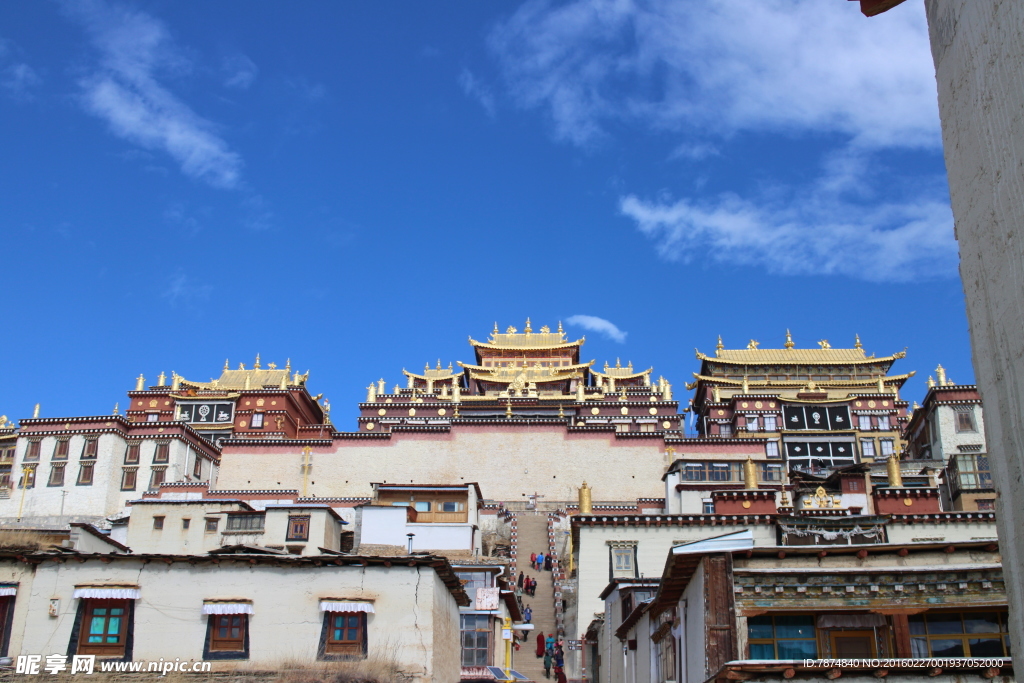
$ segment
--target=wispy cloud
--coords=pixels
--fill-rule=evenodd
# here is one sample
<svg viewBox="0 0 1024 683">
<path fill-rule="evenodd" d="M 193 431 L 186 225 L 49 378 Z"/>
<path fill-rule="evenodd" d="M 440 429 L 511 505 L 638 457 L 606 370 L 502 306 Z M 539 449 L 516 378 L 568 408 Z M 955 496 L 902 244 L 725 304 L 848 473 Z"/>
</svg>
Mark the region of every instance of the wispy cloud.
<svg viewBox="0 0 1024 683">
<path fill-rule="evenodd" d="M 489 117 L 493 119 L 496 114 L 496 105 L 495 98 L 490 88 L 483 83 L 471 72 L 468 69 L 464 68 L 459 77 L 459 84 L 467 96 L 477 101 L 483 108 Z"/>
<path fill-rule="evenodd" d="M 0 39 L 0 90 L 9 97 L 17 101 L 27 102 L 34 99 L 34 91 L 42 84 L 42 79 L 37 70 L 26 63 L 17 59 L 15 54 L 20 52 L 11 41 Z"/>
<path fill-rule="evenodd" d="M 65 4 L 68 15 L 83 23 L 100 55 L 97 66 L 79 81 L 82 104 L 86 111 L 104 120 L 113 134 L 143 148 L 163 151 L 174 159 L 185 174 L 215 187 L 232 189 L 240 186 L 242 159 L 219 134 L 215 125 L 195 112 L 158 79 L 158 75 L 184 74 L 192 65 L 176 46 L 169 32 L 162 22 L 147 13 L 99 0 Z"/>
<path fill-rule="evenodd" d="M 213 290 L 212 285 L 196 283 L 193 279 L 183 272 L 179 271 L 172 276 L 161 295 L 173 307 L 182 306 L 197 305 L 208 300 Z"/>
<path fill-rule="evenodd" d="M 897 201 L 859 196 L 864 188 L 856 183 L 866 175 L 865 160 L 843 156 L 829 165 L 822 177 L 812 188 L 775 188 L 749 200 L 729 193 L 707 198 L 665 198 L 643 199 L 631 194 L 620 200 L 620 212 L 635 221 L 638 229 L 655 243 L 658 254 L 667 260 L 687 262 L 698 260 L 762 267 L 773 273 L 809 275 L 843 275 L 873 281 L 906 281 L 950 276 L 956 273 L 957 253 L 949 201 L 936 197 L 939 193 L 922 192 Z"/>
<path fill-rule="evenodd" d="M 628 333 L 619 329 L 615 324 L 605 319 L 599 317 L 587 315 L 572 315 L 565 321 L 571 325 L 576 325 L 588 330 L 602 334 L 619 343 L 624 343 Z"/>
<path fill-rule="evenodd" d="M 259 70 L 255 63 L 249 58 L 242 54 L 236 54 L 225 58 L 222 65 L 222 70 L 225 75 L 224 85 L 230 88 L 247 90 L 256 80 Z"/>
<path fill-rule="evenodd" d="M 823 132 L 844 134 L 863 146 L 939 146 L 935 84 L 923 12 L 908 9 L 888 14 L 885 22 L 864 21 L 853 3 L 812 0 L 677 0 L 579 0 L 559 5 L 543 0 L 531 0 L 491 31 L 489 42 L 511 96 L 521 107 L 546 111 L 559 138 L 585 145 L 602 136 L 609 122 L 631 122 L 660 129 L 726 135 L 742 131 Z"/>
</svg>

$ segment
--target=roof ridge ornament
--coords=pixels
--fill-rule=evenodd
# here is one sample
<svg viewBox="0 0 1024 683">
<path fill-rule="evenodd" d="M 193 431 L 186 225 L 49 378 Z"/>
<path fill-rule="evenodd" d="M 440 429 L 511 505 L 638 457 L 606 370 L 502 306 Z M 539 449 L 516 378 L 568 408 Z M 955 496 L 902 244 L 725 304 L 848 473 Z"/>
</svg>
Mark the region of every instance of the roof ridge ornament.
<svg viewBox="0 0 1024 683">
<path fill-rule="evenodd" d="M 830 349 L 832 348 L 828 340 L 826 339 L 822 339 L 817 342 L 821 349 L 825 350 Z"/>
<path fill-rule="evenodd" d="M 253 369 L 257 370 L 261 369 L 260 360 L 260 355 L 258 352 L 257 354 L 253 368 Z"/>
<path fill-rule="evenodd" d="M 747 348 L 749 350 L 755 350 L 759 347 L 759 343 L 756 339 L 751 339 L 748 343 Z"/>
<path fill-rule="evenodd" d="M 855 341 L 854 348 L 857 349 L 863 349 L 862 344 L 858 334 L 855 334 Z"/>
<path fill-rule="evenodd" d="M 718 335 L 718 339 L 716 347 L 716 352 L 719 351 L 724 350 L 724 346 L 721 335 Z"/>
<path fill-rule="evenodd" d="M 792 349 L 795 347 L 795 343 L 793 341 L 791 333 L 788 328 L 786 331 L 786 337 L 784 345 L 784 348 L 788 349 Z"/>
</svg>

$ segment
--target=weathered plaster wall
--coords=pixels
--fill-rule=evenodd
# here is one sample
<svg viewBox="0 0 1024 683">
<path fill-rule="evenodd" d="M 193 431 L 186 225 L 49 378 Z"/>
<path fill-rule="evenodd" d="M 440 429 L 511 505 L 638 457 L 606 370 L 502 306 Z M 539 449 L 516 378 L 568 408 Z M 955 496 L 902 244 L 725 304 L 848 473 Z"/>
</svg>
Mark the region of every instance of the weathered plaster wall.
<svg viewBox="0 0 1024 683">
<path fill-rule="evenodd" d="M 1024 235 L 1018 235 L 1024 225 L 1024 3 L 1014 0 L 926 0 L 931 45 L 936 71 L 944 148 L 972 341 L 974 365 L 978 386 L 987 410 L 986 431 L 998 495 L 999 531 L 1004 552 L 1014 652 L 1024 651 L 1024 333 Z"/>
<path fill-rule="evenodd" d="M 634 501 L 639 497 L 662 497 L 664 490 L 661 478 L 667 464 L 662 439 L 618 439 L 611 433 L 570 433 L 560 426 L 536 426 L 499 427 L 491 426 L 457 426 L 448 434 L 400 434 L 387 440 L 338 440 L 331 449 L 314 448 L 308 492 L 317 497 L 371 496 L 370 482 L 434 484 L 460 484 L 477 481 L 485 499 L 525 502 L 527 494 L 540 493 L 544 502 L 577 501 L 577 489 L 585 480 L 592 487 L 594 501 Z M 222 458 L 219 487 L 223 489 L 266 488 L 302 488 L 301 455 L 292 446 L 230 447 Z"/>
<path fill-rule="evenodd" d="M 286 661 L 314 661 L 323 621 L 318 602 L 321 597 L 340 597 L 373 600 L 376 613 L 368 616 L 368 658 L 396 659 L 402 670 L 415 680 L 457 681 L 458 677 L 458 613 L 456 603 L 433 570 L 421 567 L 277 567 L 224 560 L 220 564 L 148 563 L 133 561 L 37 564 L 35 580 L 17 596 L 25 636 L 11 654 L 43 654 L 66 653 L 79 601 L 72 598 L 75 584 L 117 582 L 141 585 L 141 598 L 135 602 L 134 660 L 202 658 L 208 618 L 201 613 L 204 598 L 251 598 L 255 614 L 250 617 L 250 662 L 271 666 Z M 60 614 L 56 618 L 46 615 L 50 598 L 60 598 Z M 0 563 L 0 577 L 6 577 L 19 569 L 8 562 Z"/>
<path fill-rule="evenodd" d="M 681 601 L 685 606 L 685 629 L 683 637 L 686 656 L 683 661 L 686 669 L 685 680 L 692 681 L 704 681 L 711 672 L 707 672 L 707 655 L 705 626 L 706 610 L 704 592 L 704 563 L 700 563 L 697 568 L 692 578 L 683 593 Z"/>
</svg>

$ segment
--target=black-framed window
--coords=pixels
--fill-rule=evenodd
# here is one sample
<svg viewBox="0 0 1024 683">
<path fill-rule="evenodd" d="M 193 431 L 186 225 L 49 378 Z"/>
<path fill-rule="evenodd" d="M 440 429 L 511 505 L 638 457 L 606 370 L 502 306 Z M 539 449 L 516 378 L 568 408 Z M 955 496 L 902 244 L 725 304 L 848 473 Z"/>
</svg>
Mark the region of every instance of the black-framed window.
<svg viewBox="0 0 1024 683">
<path fill-rule="evenodd" d="M 461 660 L 463 667 L 475 667 L 486 666 L 490 664 L 491 639 L 492 630 L 489 615 L 481 614 L 460 614 Z"/>
<path fill-rule="evenodd" d="M 310 515 L 293 515 L 288 517 L 288 529 L 286 541 L 306 541 L 309 539 L 310 525 Z"/>
<path fill-rule="evenodd" d="M 257 412 L 252 414 L 250 423 L 250 427 L 254 429 L 262 429 L 264 426 L 264 420 L 265 414 L 261 412 Z"/>
<path fill-rule="evenodd" d="M 82 461 L 80 464 L 77 485 L 87 486 L 93 484 L 95 463 L 91 461 Z"/>
<path fill-rule="evenodd" d="M 96 459 L 98 455 L 98 437 L 87 437 L 85 440 L 81 459 Z"/>
<path fill-rule="evenodd" d="M 248 614 L 211 614 L 208 619 L 207 632 L 204 644 L 203 659 L 209 660 L 242 659 L 249 659 L 249 651 Z"/>
<path fill-rule="evenodd" d="M 227 516 L 227 523 L 226 527 L 228 531 L 262 531 L 264 527 L 264 514 L 233 514 Z"/>
<path fill-rule="evenodd" d="M 47 485 L 53 487 L 58 487 L 63 486 L 64 482 L 65 469 L 66 465 L 62 463 L 58 464 L 54 463 L 51 467 L 50 476 Z"/>
<path fill-rule="evenodd" d="M 69 446 L 70 440 L 67 438 L 61 438 L 57 440 L 52 458 L 54 460 L 68 460 Z"/>
<path fill-rule="evenodd" d="M 136 489 L 137 481 L 137 467 L 124 467 L 122 473 L 121 490 L 126 491 L 133 491 Z"/>
<path fill-rule="evenodd" d="M 1008 655 L 1010 650 L 1008 631 L 1008 613 L 999 611 L 957 612 L 936 611 L 913 615 L 908 618 L 911 637 L 912 657 L 1000 657 Z"/>
</svg>

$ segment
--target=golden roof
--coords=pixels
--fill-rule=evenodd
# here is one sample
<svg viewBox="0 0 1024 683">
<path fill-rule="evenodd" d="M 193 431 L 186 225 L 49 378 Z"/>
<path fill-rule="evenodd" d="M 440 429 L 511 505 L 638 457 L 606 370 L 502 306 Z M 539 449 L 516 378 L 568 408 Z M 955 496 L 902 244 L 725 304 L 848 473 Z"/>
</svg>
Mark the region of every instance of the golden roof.
<svg viewBox="0 0 1024 683">
<path fill-rule="evenodd" d="M 879 377 L 872 379 L 848 380 L 829 380 L 813 381 L 816 386 L 824 388 L 870 386 L 877 386 Z M 747 380 L 747 386 L 752 387 L 803 387 L 808 385 L 808 380 Z M 697 382 L 704 381 L 714 384 L 737 386 L 742 386 L 743 381 L 716 376 L 710 376 L 697 373 L 692 373 L 696 381 L 686 385 L 689 390 L 696 388 Z M 901 383 L 915 375 L 915 370 L 905 374 L 897 375 L 888 375 L 881 377 L 885 384 Z"/>
<path fill-rule="evenodd" d="M 589 368 L 594 362 L 593 360 L 587 363 L 564 366 L 545 367 L 534 364 L 526 367 L 521 367 L 516 365 L 508 366 L 485 367 L 459 362 L 459 365 L 469 370 L 471 378 L 510 384 L 520 378 L 523 383 L 541 383 L 566 380 L 580 376 L 579 370 Z"/>
<path fill-rule="evenodd" d="M 267 386 L 279 387 L 284 386 L 301 386 L 308 380 L 309 372 L 303 374 L 291 373 L 290 359 L 284 369 L 278 369 L 274 363 L 269 363 L 265 369 L 260 364 L 258 355 L 256 362 L 252 368 L 246 369 L 243 364 L 239 364 L 239 368 L 234 370 L 229 369 L 226 361 L 220 377 L 206 382 L 197 382 L 175 375 L 171 378 L 184 385 L 197 388 L 218 390 L 261 389 Z"/>
<path fill-rule="evenodd" d="M 487 342 L 480 342 L 470 337 L 469 341 L 474 347 L 511 350 L 542 349 L 550 349 L 580 346 L 585 342 L 585 337 L 574 341 L 567 340 L 560 322 L 556 332 L 551 332 L 547 326 L 543 326 L 538 333 L 534 333 L 529 319 L 527 319 L 524 331 L 520 333 L 515 327 L 509 326 L 504 333 L 500 333 L 496 322 L 494 329 Z"/>
<path fill-rule="evenodd" d="M 435 368 L 431 368 L 427 362 L 422 374 L 413 373 L 403 369 L 403 373 L 407 376 L 426 381 L 431 380 L 435 381 L 448 380 L 461 374 L 461 372 L 454 372 L 451 364 L 446 368 L 442 368 L 439 360 Z"/>
<path fill-rule="evenodd" d="M 602 372 L 593 369 L 592 373 L 597 376 L 619 379 L 628 379 L 642 377 L 653 372 L 653 367 L 635 373 L 631 362 L 628 363 L 626 367 L 622 367 L 618 358 L 616 364 L 613 368 L 606 362 Z"/>
<path fill-rule="evenodd" d="M 761 349 L 757 347 L 754 341 L 745 349 L 718 349 L 713 357 L 695 350 L 698 360 L 740 365 L 775 365 L 796 364 L 819 365 L 848 365 L 889 362 L 906 357 L 905 351 L 884 357 L 867 356 L 862 348 L 835 349 L 828 345 L 827 341 L 819 342 L 823 347 L 816 349 L 799 349 L 793 348 L 771 349 Z"/>
</svg>

